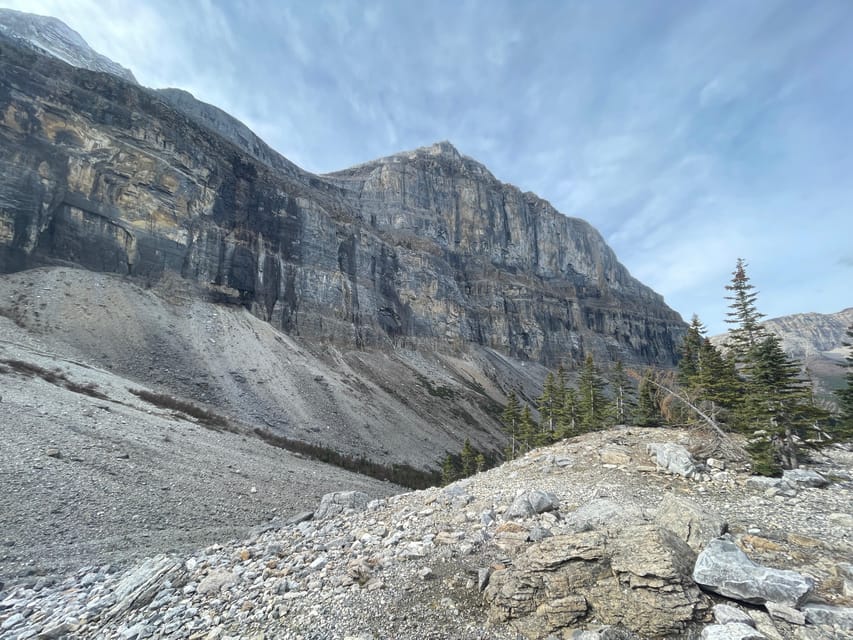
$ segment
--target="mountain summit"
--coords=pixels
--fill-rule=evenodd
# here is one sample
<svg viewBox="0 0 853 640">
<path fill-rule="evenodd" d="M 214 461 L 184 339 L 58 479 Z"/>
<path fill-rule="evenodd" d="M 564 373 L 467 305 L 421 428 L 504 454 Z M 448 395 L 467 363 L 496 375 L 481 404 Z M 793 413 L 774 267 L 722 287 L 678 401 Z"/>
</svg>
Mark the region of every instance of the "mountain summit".
<svg viewBox="0 0 853 640">
<path fill-rule="evenodd" d="M 136 80 L 131 71 L 106 57 L 94 51 L 78 33 L 56 18 L 21 12 L 9 9 L 0 9 L 0 32 L 23 40 L 35 48 L 76 67 L 109 73 L 136 84 Z"/>
</svg>

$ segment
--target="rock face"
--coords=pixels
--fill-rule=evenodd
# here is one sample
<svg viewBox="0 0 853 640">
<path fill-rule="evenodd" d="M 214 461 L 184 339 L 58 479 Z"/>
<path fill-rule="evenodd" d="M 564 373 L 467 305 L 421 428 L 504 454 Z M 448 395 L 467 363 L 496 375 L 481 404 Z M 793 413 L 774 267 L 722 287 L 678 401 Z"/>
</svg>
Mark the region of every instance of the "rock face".
<svg viewBox="0 0 853 640">
<path fill-rule="evenodd" d="M 0 39 L 0 168 L 0 271 L 9 272 L 47 264 L 70 264 L 156 282 L 170 271 L 198 284 L 211 300 L 244 306 L 283 331 L 311 339 L 352 346 L 403 345 L 454 351 L 474 344 L 552 366 L 561 360 L 578 361 L 590 351 L 600 360 L 672 364 L 683 327 L 680 317 L 663 303 L 661 297 L 631 277 L 599 235 L 587 222 L 563 216 L 543 200 L 498 181 L 483 167 L 445 143 L 384 159 L 327 176 L 310 175 L 284 160 L 228 115 L 177 91 L 153 92 L 116 75 L 75 68 L 21 46 L 16 38 Z"/>
<path fill-rule="evenodd" d="M 0 32 L 21 39 L 29 45 L 47 53 L 76 67 L 109 73 L 133 83 L 137 82 L 131 71 L 91 49 L 80 35 L 56 18 L 35 15 L 8 9 L 0 9 Z"/>
</svg>

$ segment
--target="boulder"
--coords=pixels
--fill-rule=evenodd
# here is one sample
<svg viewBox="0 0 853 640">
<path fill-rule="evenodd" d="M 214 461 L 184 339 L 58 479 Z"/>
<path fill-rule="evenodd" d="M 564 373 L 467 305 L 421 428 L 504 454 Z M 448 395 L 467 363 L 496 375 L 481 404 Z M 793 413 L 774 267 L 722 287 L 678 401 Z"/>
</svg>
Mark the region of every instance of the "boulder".
<svg viewBox="0 0 853 640">
<path fill-rule="evenodd" d="M 349 510 L 354 511 L 362 511 L 366 509 L 371 498 L 365 493 L 357 491 L 344 491 L 342 492 L 335 492 L 326 494 L 322 496 L 320 504 L 314 515 L 314 520 L 320 520 L 336 516 Z"/>
<path fill-rule="evenodd" d="M 824 625 L 835 626 L 849 631 L 853 629 L 853 608 L 818 604 L 808 604 L 803 607 L 803 611 L 807 622 L 817 625 Z"/>
<path fill-rule="evenodd" d="M 697 584 L 720 595 L 751 604 L 763 604 L 770 602 L 796 607 L 803 603 L 814 588 L 813 579 L 793 571 L 765 567 L 752 562 L 742 550 L 737 546 L 728 534 L 710 542 L 706 548 L 699 554 L 693 572 L 693 578 Z"/>
<path fill-rule="evenodd" d="M 767 640 L 766 636 L 759 632 L 753 627 L 743 623 L 736 622 L 725 624 L 716 624 L 705 627 L 702 632 L 701 640 Z"/>
<path fill-rule="evenodd" d="M 186 573 L 182 564 L 174 559 L 164 555 L 159 555 L 148 559 L 126 572 L 115 587 L 112 594 L 115 598 L 115 604 L 103 614 L 102 620 L 106 621 L 117 618 L 132 610 L 148 605 L 167 582 L 174 588 L 184 585 L 186 578 Z"/>
<path fill-rule="evenodd" d="M 602 463 L 618 465 L 628 464 L 631 461 L 630 448 L 620 445 L 607 445 L 599 451 L 599 456 Z"/>
<path fill-rule="evenodd" d="M 548 492 L 537 490 L 531 490 L 518 495 L 508 509 L 505 515 L 505 519 L 526 518 L 541 513 L 552 511 L 556 511 L 559 507 L 559 501 L 555 495 Z"/>
<path fill-rule="evenodd" d="M 645 637 L 679 637 L 691 623 L 701 618 L 708 606 L 706 599 L 689 577 L 696 554 L 670 531 L 651 523 L 638 523 L 612 536 L 602 531 L 587 531 L 557 535 L 530 545 L 507 567 L 494 571 L 484 594 L 489 607 L 489 620 L 494 623 L 508 622 L 523 636 L 535 639 L 544 638 L 594 619 L 598 623 L 620 627 Z"/>
<path fill-rule="evenodd" d="M 618 530 L 629 524 L 646 522 L 645 513 L 634 503 L 623 504 L 607 498 L 599 498 L 586 503 L 566 516 L 566 525 L 571 531 L 580 532 L 595 529 L 611 529 Z"/>
<path fill-rule="evenodd" d="M 655 515 L 656 521 L 674 533 L 698 553 L 712 540 L 726 532 L 727 524 L 722 518 L 713 511 L 703 507 L 688 498 L 667 494 L 664 498 Z"/>
<path fill-rule="evenodd" d="M 815 471 L 803 469 L 784 470 L 782 481 L 795 488 L 819 488 L 827 486 L 830 483 L 824 477 Z"/>
<path fill-rule="evenodd" d="M 690 478 L 697 474 L 697 470 L 695 462 L 689 452 L 684 446 L 674 443 L 669 442 L 667 443 L 651 443 L 647 445 L 647 450 L 659 468 L 673 474 L 679 475 L 683 477 Z"/>
<path fill-rule="evenodd" d="M 718 624 L 723 625 L 736 622 L 748 625 L 754 627 L 755 623 L 748 613 L 738 608 L 725 604 L 718 604 L 713 607 L 714 619 Z"/>
</svg>

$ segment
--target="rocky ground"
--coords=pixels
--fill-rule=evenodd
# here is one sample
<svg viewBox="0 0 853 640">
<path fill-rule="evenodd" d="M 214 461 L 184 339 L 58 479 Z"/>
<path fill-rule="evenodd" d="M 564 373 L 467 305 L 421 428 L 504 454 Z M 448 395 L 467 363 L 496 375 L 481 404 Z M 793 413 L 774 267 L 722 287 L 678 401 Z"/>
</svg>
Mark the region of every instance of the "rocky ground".
<svg viewBox="0 0 853 640">
<path fill-rule="evenodd" d="M 157 555 L 121 573 L 95 563 L 54 584 L 38 584 L 8 589 L 0 597 L 2 638 L 58 637 L 103 638 L 517 638 L 641 638 L 645 637 L 809 639 L 851 637 L 853 518 L 850 511 L 852 453 L 836 448 L 814 457 L 811 465 L 829 482 L 755 480 L 740 469 L 712 459 L 710 467 L 697 463 L 684 477 L 661 467 L 662 454 L 648 453 L 654 443 L 684 444 L 698 452 L 696 434 L 673 430 L 624 428 L 588 435 L 527 454 L 520 459 L 450 486 L 383 497 L 344 492 L 325 497 L 310 520 L 277 523 L 240 541 L 210 545 L 191 553 Z M 772 602 L 761 607 L 698 589 L 690 574 L 698 552 L 723 530 L 758 566 L 795 571 L 809 593 L 794 603 Z"/>
</svg>

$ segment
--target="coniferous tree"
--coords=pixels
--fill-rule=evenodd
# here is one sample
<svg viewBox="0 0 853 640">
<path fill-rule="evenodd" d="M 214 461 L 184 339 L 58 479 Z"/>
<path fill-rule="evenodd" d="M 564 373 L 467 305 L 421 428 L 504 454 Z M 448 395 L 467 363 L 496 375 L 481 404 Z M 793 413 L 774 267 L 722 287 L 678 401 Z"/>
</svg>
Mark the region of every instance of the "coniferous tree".
<svg viewBox="0 0 853 640">
<path fill-rule="evenodd" d="M 542 393 L 538 400 L 538 408 L 540 415 L 540 421 L 543 429 L 549 436 L 555 432 L 560 403 L 560 394 L 555 376 L 550 371 L 545 379 Z"/>
<path fill-rule="evenodd" d="M 632 402 L 631 395 L 631 386 L 623 365 L 621 360 L 617 360 L 610 374 L 610 384 L 613 394 L 613 399 L 612 403 L 613 409 L 612 414 L 615 424 L 627 424 L 631 409 Z"/>
<path fill-rule="evenodd" d="M 466 438 L 460 453 L 461 469 L 461 473 L 462 477 L 467 477 L 473 474 L 476 469 L 476 451 L 471 447 L 470 439 Z"/>
<path fill-rule="evenodd" d="M 452 455 L 448 453 L 443 462 L 441 475 L 443 484 L 447 485 L 459 479 L 459 473 L 454 459 Z"/>
<path fill-rule="evenodd" d="M 839 413 L 838 423 L 833 430 L 832 436 L 842 440 L 849 440 L 853 439 L 853 324 L 847 329 L 847 336 L 849 341 L 843 342 L 844 346 L 848 347 L 848 352 L 845 358 L 845 362 L 842 366 L 846 367 L 845 385 L 835 393 L 838 398 L 840 414 Z"/>
<path fill-rule="evenodd" d="M 482 472 L 485 468 L 486 464 L 486 460 L 484 455 L 480 452 L 478 452 L 475 458 L 475 462 L 476 472 L 478 473 Z"/>
<path fill-rule="evenodd" d="M 774 335 L 767 335 L 750 353 L 750 360 L 746 369 L 748 376 L 745 382 L 745 396 L 740 408 L 741 416 L 751 428 L 764 431 L 767 435 L 754 441 L 750 449 L 760 467 L 758 471 L 767 475 L 773 475 L 783 468 L 795 468 L 797 464 L 797 438 L 805 439 L 819 415 L 814 404 L 811 386 L 801 375 L 799 364 L 789 358 L 782 348 L 779 338 Z"/>
<path fill-rule="evenodd" d="M 563 396 L 563 402 L 559 416 L 558 433 L 560 438 L 572 437 L 580 433 L 579 426 L 579 422 L 577 392 L 574 388 L 569 387 L 565 389 Z"/>
<path fill-rule="evenodd" d="M 662 419 L 656 389 L 652 382 L 654 372 L 650 369 L 646 369 L 639 383 L 638 392 L 637 405 L 634 416 L 635 425 L 647 427 L 653 427 L 660 426 Z"/>
<path fill-rule="evenodd" d="M 701 400 L 708 404 L 708 413 L 715 422 L 724 420 L 724 416 L 735 407 L 740 398 L 741 386 L 733 360 L 725 358 L 709 339 L 705 338 L 700 346 L 697 367 L 697 372 L 693 379 L 691 387 Z"/>
<path fill-rule="evenodd" d="M 725 321 L 735 326 L 728 331 L 727 345 L 736 363 L 740 364 L 748 361 L 750 351 L 756 347 L 766 335 L 766 331 L 760 326 L 759 322 L 764 315 L 758 312 L 756 305 L 757 294 L 745 271 L 746 265 L 743 259 L 738 258 L 731 284 L 724 287 L 733 294 L 724 298 L 730 301 L 730 310 Z"/>
<path fill-rule="evenodd" d="M 529 406 L 525 404 L 522 410 L 519 422 L 519 440 L 525 451 L 532 449 L 537 443 L 537 426 L 533 419 Z"/>
<path fill-rule="evenodd" d="M 694 314 L 687 332 L 681 346 L 678 367 L 678 383 L 683 387 L 689 389 L 695 384 L 695 378 L 699 374 L 700 360 L 700 354 L 705 336 L 705 328 L 699 319 L 698 315 Z"/>
<path fill-rule="evenodd" d="M 518 444 L 520 433 L 520 424 L 521 412 L 519 403 L 516 394 L 511 391 L 507 398 L 507 402 L 504 408 L 501 418 L 501 422 L 505 433 L 509 436 L 510 440 L 507 451 L 506 459 L 511 460 L 516 457 L 518 450 Z"/>
<path fill-rule="evenodd" d="M 587 354 L 578 379 L 578 411 L 581 429 L 585 432 L 599 429 L 605 426 L 607 411 L 606 400 L 603 391 L 605 385 L 594 362 L 591 354 Z"/>
</svg>

